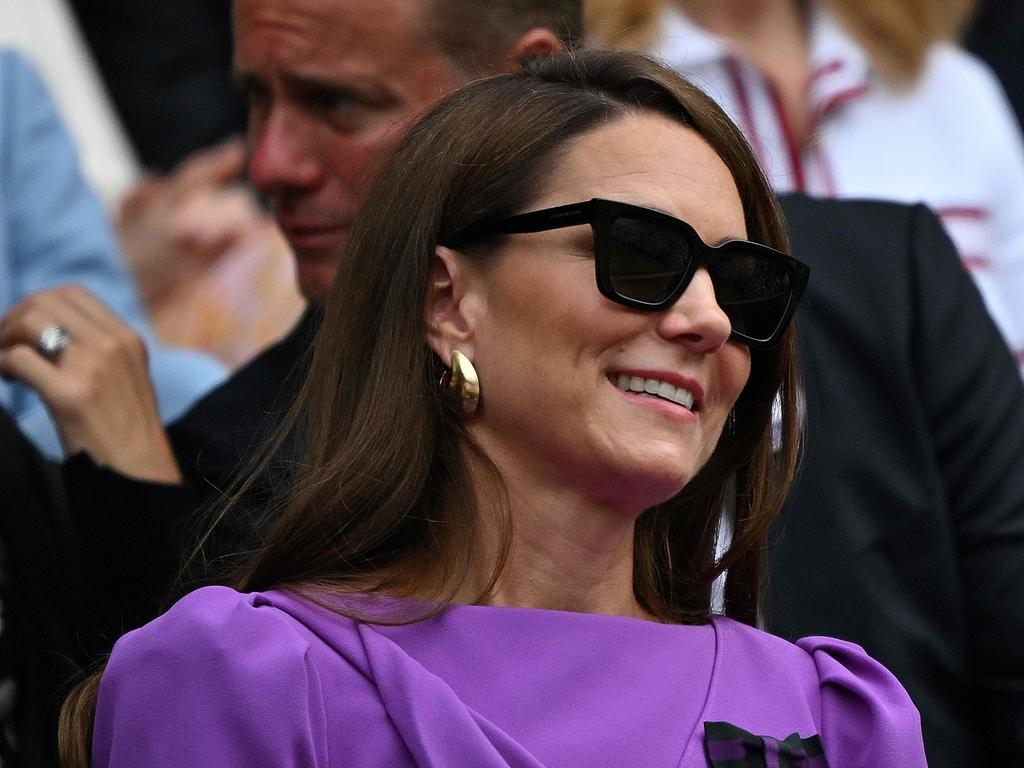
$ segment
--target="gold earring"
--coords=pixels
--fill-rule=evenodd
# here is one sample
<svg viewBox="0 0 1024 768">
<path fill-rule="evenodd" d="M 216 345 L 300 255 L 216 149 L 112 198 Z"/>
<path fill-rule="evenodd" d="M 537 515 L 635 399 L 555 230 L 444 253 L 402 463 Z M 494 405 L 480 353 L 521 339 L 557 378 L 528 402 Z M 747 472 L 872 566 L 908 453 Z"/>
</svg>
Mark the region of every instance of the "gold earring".
<svg viewBox="0 0 1024 768">
<path fill-rule="evenodd" d="M 464 413 L 471 416 L 476 410 L 479 403 L 480 387 L 478 375 L 474 367 L 466 355 L 454 348 L 451 352 L 451 370 L 442 380 L 442 384 L 448 393 L 460 402 Z"/>
</svg>

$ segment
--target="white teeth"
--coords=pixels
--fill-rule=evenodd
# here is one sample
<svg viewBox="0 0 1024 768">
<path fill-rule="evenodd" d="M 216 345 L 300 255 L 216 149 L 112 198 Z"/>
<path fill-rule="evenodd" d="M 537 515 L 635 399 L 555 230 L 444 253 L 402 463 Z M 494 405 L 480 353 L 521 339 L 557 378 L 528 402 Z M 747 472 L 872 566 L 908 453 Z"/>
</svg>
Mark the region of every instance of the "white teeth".
<svg viewBox="0 0 1024 768">
<path fill-rule="evenodd" d="M 677 396 L 675 400 L 677 402 L 688 410 L 692 410 L 694 402 L 694 395 L 690 392 L 682 388 L 677 388 Z"/>
<path fill-rule="evenodd" d="M 626 374 L 619 374 L 614 382 L 620 390 L 651 394 L 672 401 L 692 411 L 694 401 L 694 395 L 686 389 L 656 379 L 633 376 Z"/>
</svg>

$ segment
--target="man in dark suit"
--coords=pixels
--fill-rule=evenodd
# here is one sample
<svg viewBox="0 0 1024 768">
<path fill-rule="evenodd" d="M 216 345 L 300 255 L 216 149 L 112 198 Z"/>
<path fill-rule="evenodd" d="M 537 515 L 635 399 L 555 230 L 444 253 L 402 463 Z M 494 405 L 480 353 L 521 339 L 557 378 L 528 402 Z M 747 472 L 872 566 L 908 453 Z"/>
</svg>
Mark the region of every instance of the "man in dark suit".
<svg viewBox="0 0 1024 768">
<path fill-rule="evenodd" d="M 898 676 L 921 711 L 931 766 L 1024 765 L 1024 546 L 1024 392 L 1012 358 L 940 224 L 928 209 L 880 203 L 823 201 L 790 196 L 782 199 L 796 255 L 811 265 L 813 274 L 798 317 L 801 363 L 805 384 L 806 445 L 796 487 L 772 534 L 769 562 L 768 628 L 790 638 L 823 634 L 856 641 Z"/>
</svg>

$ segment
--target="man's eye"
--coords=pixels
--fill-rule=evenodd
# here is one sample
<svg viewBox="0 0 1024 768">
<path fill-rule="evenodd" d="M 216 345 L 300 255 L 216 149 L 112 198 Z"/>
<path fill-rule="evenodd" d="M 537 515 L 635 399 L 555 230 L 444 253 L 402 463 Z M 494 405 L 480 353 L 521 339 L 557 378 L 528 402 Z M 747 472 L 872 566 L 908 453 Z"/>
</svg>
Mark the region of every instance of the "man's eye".
<svg viewBox="0 0 1024 768">
<path fill-rule="evenodd" d="M 355 105 L 356 100 L 351 92 L 340 89 L 316 89 L 307 93 L 305 100 L 308 106 L 315 110 L 323 112 L 334 112 L 347 109 Z"/>
</svg>

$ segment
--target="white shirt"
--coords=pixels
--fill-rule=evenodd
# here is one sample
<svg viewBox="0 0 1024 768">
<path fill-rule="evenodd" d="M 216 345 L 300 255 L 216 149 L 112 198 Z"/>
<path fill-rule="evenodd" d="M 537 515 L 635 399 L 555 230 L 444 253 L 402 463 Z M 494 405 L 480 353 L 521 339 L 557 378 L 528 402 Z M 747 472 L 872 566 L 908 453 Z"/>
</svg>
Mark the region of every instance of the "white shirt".
<svg viewBox="0 0 1024 768">
<path fill-rule="evenodd" d="M 709 93 L 744 131 L 775 189 L 828 197 L 875 198 L 930 205 L 941 218 L 1024 372 L 1024 140 L 997 80 L 976 58 L 948 44 L 933 45 L 919 80 L 904 88 L 895 87 L 873 73 L 868 56 L 825 10 L 814 11 L 809 39 L 812 70 L 809 97 L 811 108 L 811 139 L 802 147 L 797 147 L 775 88 L 755 66 L 736 57 L 725 41 L 702 30 L 674 8 L 664 13 L 659 36 L 651 51 Z"/>
</svg>

